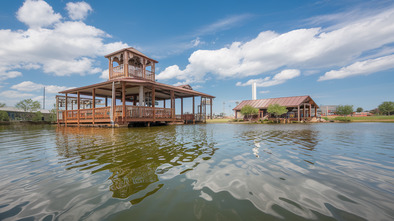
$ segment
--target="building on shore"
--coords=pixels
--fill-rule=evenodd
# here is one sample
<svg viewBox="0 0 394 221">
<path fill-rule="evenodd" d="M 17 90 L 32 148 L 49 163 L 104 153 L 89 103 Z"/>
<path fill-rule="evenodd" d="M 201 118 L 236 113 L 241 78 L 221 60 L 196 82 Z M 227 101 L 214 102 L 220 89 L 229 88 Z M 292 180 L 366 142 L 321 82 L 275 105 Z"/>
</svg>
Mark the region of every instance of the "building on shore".
<svg viewBox="0 0 394 221">
<path fill-rule="evenodd" d="M 245 100 L 241 102 L 233 109 L 235 113 L 235 119 L 242 119 L 245 117 L 241 114 L 241 110 L 244 106 L 249 105 L 259 110 L 257 117 L 259 119 L 266 119 L 270 117 L 270 115 L 267 111 L 269 105 L 274 104 L 278 104 L 287 108 L 288 112 L 281 117 L 286 118 L 292 121 L 302 121 L 309 120 L 313 117 L 317 117 L 317 112 L 318 106 L 310 96 L 306 95 L 307 96 L 298 96 L 288 97 L 274 98 L 254 100 Z"/>
<path fill-rule="evenodd" d="M 214 96 L 193 90 L 190 85 L 174 86 L 157 82 L 155 78 L 155 65 L 157 61 L 148 57 L 134 48 L 125 48 L 105 56 L 109 61 L 109 80 L 101 83 L 70 89 L 59 92 L 61 95 L 56 96 L 57 118 L 57 123 L 64 125 L 95 125 L 118 126 L 126 126 L 132 123 L 143 123 L 147 124 L 159 122 L 166 123 L 186 123 L 205 122 L 208 112 L 212 117 L 212 101 Z M 192 113 L 184 114 L 183 107 L 184 99 L 192 99 Z M 176 100 L 180 101 L 180 115 L 176 115 L 175 104 Z M 159 100 L 162 105 L 159 108 Z"/>
<path fill-rule="evenodd" d="M 8 115 L 10 121 L 31 121 L 33 117 L 37 112 L 41 112 L 42 116 L 40 120 L 38 121 L 51 121 L 51 113 L 49 110 L 43 109 L 39 109 L 35 111 L 30 112 L 25 110 L 14 107 L 10 107 L 4 106 L 6 107 L 0 107 L 0 111 L 5 111 Z"/>
</svg>

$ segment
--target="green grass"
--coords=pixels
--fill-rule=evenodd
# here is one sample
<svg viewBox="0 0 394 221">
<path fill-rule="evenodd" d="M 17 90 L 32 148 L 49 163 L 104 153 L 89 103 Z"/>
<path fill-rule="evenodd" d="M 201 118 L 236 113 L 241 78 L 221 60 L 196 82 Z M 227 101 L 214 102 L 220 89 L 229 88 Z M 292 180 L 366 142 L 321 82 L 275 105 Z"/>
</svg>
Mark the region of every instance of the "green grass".
<svg viewBox="0 0 394 221">
<path fill-rule="evenodd" d="M 393 121 L 394 123 L 394 115 L 388 116 L 381 116 L 383 115 L 377 116 L 378 115 L 374 116 L 358 117 L 351 117 L 349 118 L 353 121 Z"/>
<path fill-rule="evenodd" d="M 232 120 L 230 119 L 207 119 L 207 121 L 205 122 L 210 123 L 227 123 Z"/>
</svg>

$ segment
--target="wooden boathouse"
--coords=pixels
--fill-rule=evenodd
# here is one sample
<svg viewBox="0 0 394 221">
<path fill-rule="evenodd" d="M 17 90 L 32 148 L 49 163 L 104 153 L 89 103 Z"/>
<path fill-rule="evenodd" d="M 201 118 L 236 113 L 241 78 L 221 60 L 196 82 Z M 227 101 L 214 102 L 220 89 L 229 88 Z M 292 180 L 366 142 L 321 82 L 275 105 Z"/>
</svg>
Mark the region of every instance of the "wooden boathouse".
<svg viewBox="0 0 394 221">
<path fill-rule="evenodd" d="M 247 105 L 249 105 L 260 110 L 257 116 L 258 119 L 266 119 L 270 117 L 270 115 L 267 111 L 269 105 L 274 104 L 278 104 L 287 108 L 288 112 L 281 117 L 288 119 L 292 121 L 306 121 L 310 120 L 314 117 L 317 117 L 317 110 L 319 107 L 311 97 L 307 95 L 303 96 L 283 97 L 277 98 L 273 98 L 254 100 L 245 100 L 240 103 L 233 109 L 235 113 L 235 118 L 237 119 L 245 117 L 240 113 L 242 108 Z"/>
<path fill-rule="evenodd" d="M 209 108 L 209 114 L 212 119 L 212 103 L 214 96 L 203 93 L 193 90 L 191 86 L 187 85 L 177 86 L 169 85 L 157 82 L 155 78 L 155 64 L 159 62 L 150 58 L 133 48 L 126 48 L 104 56 L 109 60 L 109 80 L 101 83 L 70 89 L 59 92 L 61 95 L 56 96 L 57 120 L 57 124 L 68 125 L 94 125 L 117 126 L 127 126 L 132 123 L 143 123 L 147 124 L 159 122 L 164 123 L 186 123 L 205 122 L 207 118 L 207 105 Z M 191 113 L 184 113 L 184 99 L 192 99 L 192 109 Z M 176 115 L 176 100 L 180 100 L 180 114 Z M 196 103 L 200 104 L 196 108 Z M 159 102 L 162 104 L 159 108 Z"/>
</svg>

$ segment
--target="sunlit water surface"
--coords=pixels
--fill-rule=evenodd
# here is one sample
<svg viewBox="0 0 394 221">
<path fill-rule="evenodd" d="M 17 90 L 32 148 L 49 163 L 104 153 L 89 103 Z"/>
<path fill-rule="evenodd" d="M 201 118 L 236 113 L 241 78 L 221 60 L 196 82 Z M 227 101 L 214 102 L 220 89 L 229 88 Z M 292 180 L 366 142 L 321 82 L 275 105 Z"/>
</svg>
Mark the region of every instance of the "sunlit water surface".
<svg viewBox="0 0 394 221">
<path fill-rule="evenodd" d="M 394 220 L 394 123 L 364 123 L 334 124 L 255 125 L 221 124 L 168 126 L 145 128 L 68 128 L 52 126 L 0 126 L 0 220 L 221 220 Z"/>
</svg>

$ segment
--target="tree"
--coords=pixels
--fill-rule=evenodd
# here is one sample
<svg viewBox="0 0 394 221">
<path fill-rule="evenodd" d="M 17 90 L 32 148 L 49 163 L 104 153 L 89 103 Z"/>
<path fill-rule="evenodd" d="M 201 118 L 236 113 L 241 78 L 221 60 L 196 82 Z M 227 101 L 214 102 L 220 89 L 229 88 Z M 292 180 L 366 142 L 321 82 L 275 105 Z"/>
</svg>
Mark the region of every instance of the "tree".
<svg viewBox="0 0 394 221">
<path fill-rule="evenodd" d="M 33 112 L 39 109 L 40 109 L 41 106 L 39 102 L 38 101 L 34 101 L 31 99 L 26 99 L 17 103 L 15 106 L 16 107 L 20 109 L 22 109 L 26 112 Z"/>
<path fill-rule="evenodd" d="M 0 107 L 5 107 L 7 105 L 4 103 L 0 103 Z"/>
<path fill-rule="evenodd" d="M 272 104 L 268 106 L 267 112 L 271 114 L 274 114 L 277 119 L 277 123 L 279 121 L 278 117 L 288 112 L 287 108 L 284 106 L 282 106 L 278 104 Z"/>
<path fill-rule="evenodd" d="M 0 121 L 9 121 L 9 117 L 6 111 L 0 111 Z"/>
<path fill-rule="evenodd" d="M 241 110 L 241 114 L 242 114 L 248 118 L 250 122 L 252 118 L 255 115 L 257 115 L 259 110 L 257 108 L 253 108 L 253 107 L 249 105 L 245 105 Z"/>
<path fill-rule="evenodd" d="M 345 116 L 349 115 L 353 113 L 353 105 L 338 105 L 336 109 L 336 113 L 339 115 L 341 115 Z"/>
<path fill-rule="evenodd" d="M 363 112 L 363 108 L 362 107 L 358 107 L 356 111 L 357 112 Z"/>
<path fill-rule="evenodd" d="M 32 120 L 36 122 L 41 121 L 42 121 L 43 114 L 39 111 L 37 111 L 34 115 L 32 119 Z"/>
<path fill-rule="evenodd" d="M 387 102 L 384 102 L 378 106 L 379 111 L 383 114 L 386 113 L 388 114 L 386 115 L 390 115 L 393 111 L 394 113 L 394 102 L 389 101 L 385 101 Z"/>
</svg>

